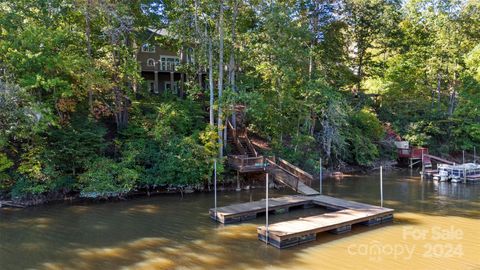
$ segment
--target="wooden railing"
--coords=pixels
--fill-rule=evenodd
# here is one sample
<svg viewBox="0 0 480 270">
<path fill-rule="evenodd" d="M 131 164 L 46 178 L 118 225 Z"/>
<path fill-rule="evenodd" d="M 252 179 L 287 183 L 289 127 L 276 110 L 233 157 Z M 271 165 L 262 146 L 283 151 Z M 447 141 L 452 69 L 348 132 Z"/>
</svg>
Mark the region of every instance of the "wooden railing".
<svg viewBox="0 0 480 270">
<path fill-rule="evenodd" d="M 282 168 L 289 172 L 298 178 L 300 181 L 309 186 L 311 186 L 313 181 L 313 176 L 288 162 L 280 158 L 278 158 L 277 164 Z"/>
<path fill-rule="evenodd" d="M 258 157 L 258 153 L 248 137 L 249 136 L 245 136 L 245 140 L 247 144 L 247 148 L 253 153 L 255 157 Z"/>
<path fill-rule="evenodd" d="M 265 159 L 268 164 L 268 166 L 270 171 L 275 169 L 279 170 L 285 174 L 290 179 L 277 179 L 283 182 L 289 186 L 297 192 L 298 192 L 298 186 L 300 179 L 299 177 L 282 167 L 277 163 L 275 157 L 270 157 Z M 275 174 L 275 177 L 279 177 L 278 174 Z"/>
<path fill-rule="evenodd" d="M 261 156 L 259 157 L 248 157 L 245 155 L 232 155 L 228 156 L 228 161 L 229 165 L 235 168 L 239 168 L 240 169 L 248 167 L 258 169 L 264 168 L 265 164 L 265 158 Z"/>
<path fill-rule="evenodd" d="M 227 132 L 229 132 L 229 137 L 230 135 L 236 147 L 242 156 L 243 155 L 247 155 L 247 151 L 246 150 L 241 143 L 238 136 L 237 137 L 237 133 L 236 129 L 234 129 L 230 121 L 227 120 Z"/>
<path fill-rule="evenodd" d="M 280 158 L 270 157 L 265 160 L 270 164 L 270 166 L 274 168 L 276 165 L 276 167 L 281 169 L 286 172 L 290 175 L 294 177 L 299 181 L 305 184 L 306 185 L 311 186 L 314 179 L 312 175 L 302 170 L 296 166 Z M 296 184 L 297 188 L 298 186 L 298 181 Z"/>
<path fill-rule="evenodd" d="M 229 136 L 233 136 L 232 137 L 237 148 L 241 152 L 242 156 L 247 154 L 247 148 L 246 150 L 240 140 L 240 138 L 244 139 L 246 143 L 246 146 L 251 153 L 253 153 L 254 157 L 258 157 L 258 153 L 248 137 L 247 134 L 246 130 L 240 131 L 233 127 L 232 123 L 228 120 L 227 121 L 227 132 L 229 132 Z"/>
<path fill-rule="evenodd" d="M 230 135 L 232 135 L 232 138 L 236 138 L 237 136 L 237 132 L 235 128 L 233 127 L 232 123 L 228 120 L 227 119 L 226 123 L 229 134 Z"/>
</svg>

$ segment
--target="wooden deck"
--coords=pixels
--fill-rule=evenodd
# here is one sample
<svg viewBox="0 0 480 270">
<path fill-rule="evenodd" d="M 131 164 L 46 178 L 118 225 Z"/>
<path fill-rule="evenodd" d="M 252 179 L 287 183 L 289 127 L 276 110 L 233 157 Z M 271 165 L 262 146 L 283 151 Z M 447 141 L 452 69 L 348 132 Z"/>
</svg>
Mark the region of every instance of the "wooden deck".
<svg viewBox="0 0 480 270">
<path fill-rule="evenodd" d="M 265 157 L 259 154 L 250 140 L 246 128 L 235 128 L 230 121 L 226 121 L 227 127 L 228 138 L 227 140 L 232 147 L 234 153 L 228 155 L 228 166 L 240 173 L 244 174 L 251 173 L 269 173 L 272 175 L 273 179 L 283 184 L 304 195 L 318 195 L 319 193 L 315 190 L 311 188 L 314 179 L 312 175 L 304 171 L 298 167 L 280 158 L 270 157 Z M 237 184 L 239 182 L 237 173 Z M 240 188 L 239 183 L 237 188 Z"/>
<path fill-rule="evenodd" d="M 272 224 L 268 227 L 268 243 L 278 248 L 285 248 L 316 240 L 317 233 L 328 231 L 337 234 L 347 233 L 351 230 L 352 225 L 360 223 L 369 226 L 376 225 L 392 221 L 394 210 L 357 202 L 345 200 L 323 195 L 311 197 L 313 204 L 320 205 L 337 211 L 319 215 L 304 218 Z M 258 238 L 266 243 L 266 238 L 267 232 L 265 226 L 257 227 Z"/>
<path fill-rule="evenodd" d="M 286 248 L 316 240 L 317 233 L 328 231 L 337 234 L 349 232 L 353 224 L 362 223 L 368 226 L 389 222 L 393 220 L 393 210 L 386 208 L 371 208 L 367 209 L 347 209 L 329 213 L 299 219 L 295 220 L 282 222 L 270 225 L 268 229 L 268 244 L 272 245 L 278 248 Z M 265 242 L 267 233 L 265 226 L 257 227 L 258 238 Z"/>
<path fill-rule="evenodd" d="M 244 203 L 235 204 L 228 206 L 218 208 L 215 216 L 215 209 L 213 208 L 209 210 L 210 217 L 218 222 L 226 224 L 239 222 L 256 218 L 257 214 L 266 212 L 266 204 L 264 198 L 263 200 Z M 293 195 L 291 196 L 287 196 L 269 199 L 269 212 L 279 213 L 284 211 L 288 211 L 289 208 L 294 207 L 312 204 L 312 201 L 310 197 L 298 195 Z"/>
<path fill-rule="evenodd" d="M 333 212 L 269 225 L 268 236 L 268 243 L 278 248 L 285 248 L 315 240 L 317 233 L 328 231 L 339 234 L 350 231 L 353 224 L 361 223 L 365 225 L 370 226 L 388 222 L 393 220 L 393 209 L 385 208 L 367 204 L 321 195 L 314 196 L 293 195 L 269 199 L 269 211 L 276 214 L 287 212 L 293 207 L 302 207 L 321 206 L 333 211 Z M 211 218 L 217 221 L 225 224 L 245 221 L 255 219 L 259 213 L 265 213 L 266 209 L 265 200 L 262 200 L 245 203 L 235 204 L 228 206 L 217 208 L 217 212 L 212 208 L 209 212 Z M 258 238 L 263 241 L 266 241 L 266 233 L 265 226 L 257 227 Z"/>
</svg>

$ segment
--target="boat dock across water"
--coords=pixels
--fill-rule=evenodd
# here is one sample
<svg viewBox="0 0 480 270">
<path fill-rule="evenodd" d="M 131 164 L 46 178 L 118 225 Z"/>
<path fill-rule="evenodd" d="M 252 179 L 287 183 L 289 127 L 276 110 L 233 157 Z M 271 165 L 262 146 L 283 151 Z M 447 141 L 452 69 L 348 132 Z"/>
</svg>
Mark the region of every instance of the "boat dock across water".
<svg viewBox="0 0 480 270">
<path fill-rule="evenodd" d="M 263 241 L 278 248 L 285 248 L 316 240 L 317 233 L 328 231 L 337 234 L 349 232 L 354 224 L 361 224 L 370 226 L 393 221 L 393 209 L 376 206 L 332 197 L 323 195 L 307 196 L 301 195 L 293 195 L 269 199 L 268 206 L 269 212 L 276 214 L 287 212 L 292 208 L 299 207 L 308 207 L 317 206 L 324 207 L 333 212 L 287 221 L 277 223 L 269 225 L 268 229 L 264 226 L 257 227 L 258 238 Z M 265 200 L 236 204 L 215 209 L 210 209 L 210 217 L 218 222 L 226 224 L 255 219 L 258 214 L 266 213 L 266 204 Z"/>
</svg>

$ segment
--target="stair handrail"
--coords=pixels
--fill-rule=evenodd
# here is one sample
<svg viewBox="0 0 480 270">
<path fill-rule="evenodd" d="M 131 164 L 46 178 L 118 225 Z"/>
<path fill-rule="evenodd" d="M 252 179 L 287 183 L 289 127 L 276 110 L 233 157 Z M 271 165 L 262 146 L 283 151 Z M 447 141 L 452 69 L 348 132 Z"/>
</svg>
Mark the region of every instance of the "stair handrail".
<svg viewBox="0 0 480 270">
<path fill-rule="evenodd" d="M 311 186 L 313 179 L 314 179 L 312 175 L 308 173 L 296 166 L 283 159 L 279 158 L 278 159 L 278 165 L 296 176 L 305 184 L 309 186 Z"/>
<path fill-rule="evenodd" d="M 293 187 L 295 191 L 298 192 L 298 187 L 299 177 L 296 175 L 292 173 L 284 168 L 280 166 L 275 162 L 273 161 L 269 158 L 265 158 L 265 159 L 268 163 L 272 164 L 272 166 L 278 169 L 279 169 L 284 172 L 288 175 L 293 177 L 295 182 L 293 186 L 291 186 L 292 189 Z"/>
<path fill-rule="evenodd" d="M 245 137 L 247 143 L 247 147 L 248 147 L 250 151 L 252 151 L 255 157 L 259 156 L 258 155 L 258 153 L 253 145 L 250 140 L 247 134 Z"/>
<path fill-rule="evenodd" d="M 239 133 L 236 128 L 234 128 L 230 120 L 227 120 L 227 124 L 228 128 L 232 131 L 232 135 L 237 146 L 241 145 L 240 149 L 245 150 L 245 151 L 245 153 L 241 153 L 246 155 L 246 149 L 244 149 L 239 139 L 240 136 Z M 253 153 L 255 157 L 259 157 L 258 153 L 253 145 L 250 140 L 247 133 L 246 128 L 244 132 L 243 131 L 243 136 L 246 142 L 248 150 L 249 150 Z M 237 143 L 238 141 L 238 145 Z"/>
<path fill-rule="evenodd" d="M 227 130 L 229 127 L 231 131 L 234 138 L 236 138 L 237 137 L 236 130 L 233 126 L 231 122 L 229 122 L 231 121 L 227 119 Z"/>
<path fill-rule="evenodd" d="M 456 163 L 439 157 L 428 154 L 424 154 L 424 157 L 428 157 L 429 158 L 437 161 L 438 163 L 438 161 L 448 164 L 452 165 Z"/>
<path fill-rule="evenodd" d="M 232 137 L 235 145 L 242 155 L 247 155 L 247 151 L 246 150 L 243 146 L 240 141 L 236 130 L 233 126 L 229 120 L 227 120 L 227 133 L 229 129 L 231 133 L 232 131 Z"/>
</svg>

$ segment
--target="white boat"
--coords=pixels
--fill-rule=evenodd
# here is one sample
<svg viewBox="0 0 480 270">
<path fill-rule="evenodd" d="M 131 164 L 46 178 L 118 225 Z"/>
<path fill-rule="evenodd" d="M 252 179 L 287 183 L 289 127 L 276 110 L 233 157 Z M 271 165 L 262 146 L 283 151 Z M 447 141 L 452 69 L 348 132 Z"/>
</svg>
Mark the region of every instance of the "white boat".
<svg viewBox="0 0 480 270">
<path fill-rule="evenodd" d="M 451 181 L 453 183 L 460 183 L 463 181 L 461 179 L 457 178 L 452 178 Z"/>
<path fill-rule="evenodd" d="M 439 172 L 438 177 L 439 181 L 448 181 L 449 178 L 451 181 L 456 183 L 461 182 L 465 180 L 480 174 L 480 165 L 472 163 L 466 163 L 464 164 L 455 165 L 439 164 L 438 167 Z"/>
<path fill-rule="evenodd" d="M 440 170 L 439 169 L 439 173 L 433 175 L 433 179 L 436 180 L 440 182 L 444 182 L 448 181 L 449 177 L 448 172 Z"/>
</svg>

